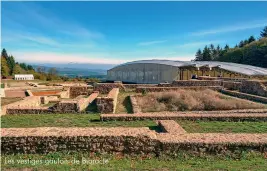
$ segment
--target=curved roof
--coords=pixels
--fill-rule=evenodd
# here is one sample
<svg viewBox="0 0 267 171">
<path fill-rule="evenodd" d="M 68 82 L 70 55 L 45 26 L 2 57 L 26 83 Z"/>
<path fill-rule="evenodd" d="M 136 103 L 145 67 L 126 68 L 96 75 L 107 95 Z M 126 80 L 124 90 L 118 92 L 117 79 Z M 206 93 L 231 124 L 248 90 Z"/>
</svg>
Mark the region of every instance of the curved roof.
<svg viewBox="0 0 267 171">
<path fill-rule="evenodd" d="M 124 63 L 113 68 L 115 68 L 126 65 L 137 64 L 145 64 L 143 63 L 152 64 L 158 64 L 174 66 L 180 67 L 191 66 L 200 67 L 204 66 L 213 67 L 219 67 L 225 70 L 242 74 L 249 75 L 267 75 L 267 68 L 256 67 L 254 66 L 241 64 L 225 62 L 209 61 L 181 61 L 163 60 L 138 60 L 140 61 L 135 61 Z"/>
</svg>

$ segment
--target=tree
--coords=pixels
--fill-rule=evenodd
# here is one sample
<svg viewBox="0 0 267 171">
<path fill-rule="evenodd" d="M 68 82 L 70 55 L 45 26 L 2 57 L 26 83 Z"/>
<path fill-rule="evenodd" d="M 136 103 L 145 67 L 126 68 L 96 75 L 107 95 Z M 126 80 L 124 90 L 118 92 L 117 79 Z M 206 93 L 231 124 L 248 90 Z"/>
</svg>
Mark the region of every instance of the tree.
<svg viewBox="0 0 267 171">
<path fill-rule="evenodd" d="M 244 46 L 244 44 L 243 39 L 241 42 L 240 40 L 239 47 L 240 48 Z"/>
<path fill-rule="evenodd" d="M 248 43 L 250 43 L 256 40 L 254 37 L 255 36 L 250 36 L 248 40 Z"/>
<path fill-rule="evenodd" d="M 195 61 L 202 61 L 203 59 L 203 57 L 201 49 L 199 49 L 196 53 L 195 57 Z"/>
<path fill-rule="evenodd" d="M 34 70 L 34 69 L 31 65 L 27 65 L 27 70 Z"/>
<path fill-rule="evenodd" d="M 211 61 L 212 58 L 211 57 L 210 49 L 206 46 L 205 47 L 203 50 L 203 61 Z"/>
<path fill-rule="evenodd" d="M 261 38 L 266 37 L 267 37 L 267 26 L 265 26 L 265 27 L 261 32 L 260 34 Z"/>
<path fill-rule="evenodd" d="M 9 74 L 9 68 L 8 67 L 6 58 L 3 56 L 1 56 L 1 76 L 3 77 L 7 77 Z"/>
<path fill-rule="evenodd" d="M 227 51 L 231 48 L 228 47 L 230 46 L 226 44 L 224 48 L 225 51 Z"/>
<path fill-rule="evenodd" d="M 9 75 L 12 75 L 13 73 L 14 68 L 16 64 L 15 61 L 14 57 L 12 55 L 8 57 L 7 60 L 7 64 L 9 68 Z"/>
<path fill-rule="evenodd" d="M 13 73 L 14 74 L 22 74 L 26 72 L 21 68 L 19 64 L 17 64 L 14 66 Z"/>
<path fill-rule="evenodd" d="M 22 69 L 27 70 L 27 65 L 25 63 L 21 63 L 19 64 Z"/>
<path fill-rule="evenodd" d="M 4 57 L 6 60 L 8 57 L 8 56 L 7 52 L 5 48 L 4 47 L 1 53 L 1 57 Z"/>
<path fill-rule="evenodd" d="M 248 40 L 244 40 L 244 46 L 250 43 L 249 42 Z"/>
</svg>

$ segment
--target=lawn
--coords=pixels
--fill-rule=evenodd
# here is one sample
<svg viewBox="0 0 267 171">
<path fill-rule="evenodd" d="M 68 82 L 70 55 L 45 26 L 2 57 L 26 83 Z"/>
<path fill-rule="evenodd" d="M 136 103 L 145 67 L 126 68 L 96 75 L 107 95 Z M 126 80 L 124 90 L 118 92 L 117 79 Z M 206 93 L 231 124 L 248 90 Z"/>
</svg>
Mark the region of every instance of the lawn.
<svg viewBox="0 0 267 171">
<path fill-rule="evenodd" d="M 211 121 L 195 121 L 181 120 L 176 121 L 188 132 L 191 133 L 210 133 L 214 132 L 219 133 L 267 133 L 267 122 L 231 122 Z"/>
<path fill-rule="evenodd" d="M 196 157 L 192 156 L 188 156 L 185 154 L 181 155 L 176 158 L 160 157 L 159 158 L 153 157 L 143 157 L 139 156 L 133 157 L 117 155 L 103 155 L 77 153 L 73 154 L 55 153 L 51 153 L 47 155 L 30 154 L 8 155 L 2 155 L 1 158 L 2 165 L 1 166 L 2 169 L 15 168 L 34 168 L 34 170 L 52 170 L 56 171 L 75 170 L 154 170 L 152 171 L 159 170 L 169 171 L 176 170 L 190 171 L 192 170 L 203 171 L 216 170 L 220 171 L 225 170 L 250 170 L 265 171 L 267 167 L 267 161 L 262 154 L 254 153 L 245 153 L 240 159 L 236 159 L 224 157 L 210 156 Z M 22 164 L 18 164 L 18 161 L 22 159 L 32 162 Z M 51 163 L 52 160 L 56 162 L 60 160 L 65 163 L 59 164 L 55 163 Z M 7 162 L 12 160 L 16 163 L 14 164 L 7 164 Z M 101 161 L 101 164 L 96 162 Z M 84 164 L 86 160 L 87 164 Z"/>
<path fill-rule="evenodd" d="M 39 115 L 33 114 L 24 114 L 22 115 L 5 115 L 1 117 L 1 127 L 4 128 L 18 128 L 41 127 L 115 127 L 119 126 L 126 127 L 148 127 L 151 129 L 157 129 L 157 124 L 153 121 L 149 120 L 139 121 L 114 121 L 104 122 L 100 121 L 100 115 L 98 114 L 37 114 Z"/>
<path fill-rule="evenodd" d="M 143 112 L 149 112 L 172 111 L 184 111 L 205 110 L 209 111 L 214 110 L 223 110 L 244 109 L 249 109 L 266 108 L 267 106 L 263 104 L 254 102 L 247 100 L 232 97 L 224 95 L 216 91 L 211 90 L 207 89 L 202 91 L 194 90 L 181 90 L 176 91 L 172 92 L 165 92 L 149 93 L 142 96 L 137 96 L 137 100 L 138 104 Z"/>
</svg>

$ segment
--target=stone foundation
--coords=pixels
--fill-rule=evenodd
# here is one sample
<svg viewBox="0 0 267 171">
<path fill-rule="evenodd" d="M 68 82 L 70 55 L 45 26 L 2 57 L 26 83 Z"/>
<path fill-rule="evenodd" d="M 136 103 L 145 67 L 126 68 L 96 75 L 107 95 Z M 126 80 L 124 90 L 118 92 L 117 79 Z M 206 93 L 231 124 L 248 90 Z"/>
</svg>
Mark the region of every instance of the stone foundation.
<svg viewBox="0 0 267 171">
<path fill-rule="evenodd" d="M 137 100 L 134 95 L 131 95 L 129 96 L 132 107 L 133 113 L 141 113 L 141 109 L 138 105 Z"/>
<path fill-rule="evenodd" d="M 124 90 L 125 92 L 125 88 L 123 84 L 121 83 L 97 83 L 95 86 L 94 90 L 97 91 L 98 91 L 103 94 L 107 94 L 108 93 L 114 88 L 119 88 L 119 90 L 123 92 Z"/>
<path fill-rule="evenodd" d="M 247 81 L 242 81 L 242 85 L 241 86 L 240 91 L 244 93 L 252 94 L 260 96 L 267 97 L 267 86 L 266 88 L 265 84 L 267 81 L 261 81 L 249 80 L 245 80 Z"/>
<path fill-rule="evenodd" d="M 172 86 L 176 86 L 174 87 L 181 86 L 221 86 L 221 81 L 213 80 L 177 80 L 172 82 Z"/>
<path fill-rule="evenodd" d="M 69 98 L 75 98 L 81 95 L 89 95 L 89 93 L 90 93 L 88 89 L 89 89 L 89 86 L 72 86 L 70 87 L 69 88 Z"/>
<path fill-rule="evenodd" d="M 160 127 L 162 131 L 170 134 L 183 134 L 187 133 L 176 121 L 172 120 L 159 120 L 158 122 L 158 126 Z"/>
<path fill-rule="evenodd" d="M 119 92 L 119 88 L 113 88 L 109 93 L 107 97 L 97 97 L 96 100 L 97 108 L 100 113 L 115 113 L 117 101 L 118 94 Z"/>
<path fill-rule="evenodd" d="M 136 93 L 155 92 L 162 92 L 173 91 L 177 91 L 183 89 L 201 90 L 210 89 L 215 90 L 217 91 L 222 89 L 222 87 L 220 86 L 186 86 L 182 87 L 137 87 L 136 89 Z"/>
<path fill-rule="evenodd" d="M 236 91 L 226 90 L 222 89 L 221 92 L 225 94 L 240 98 L 254 101 L 262 103 L 266 103 L 267 105 L 267 97 L 258 96 L 250 94 L 244 93 L 243 93 Z"/>
</svg>

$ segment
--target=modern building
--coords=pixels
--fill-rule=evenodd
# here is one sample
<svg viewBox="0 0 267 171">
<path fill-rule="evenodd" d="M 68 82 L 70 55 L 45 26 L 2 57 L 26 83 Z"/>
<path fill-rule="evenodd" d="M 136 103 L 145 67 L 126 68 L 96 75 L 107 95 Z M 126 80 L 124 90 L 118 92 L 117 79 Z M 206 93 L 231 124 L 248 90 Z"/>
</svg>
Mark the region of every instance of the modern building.
<svg viewBox="0 0 267 171">
<path fill-rule="evenodd" d="M 15 75 L 14 79 L 17 80 L 34 80 L 34 78 L 33 74 L 15 74 Z"/>
<path fill-rule="evenodd" d="M 267 77 L 267 69 L 265 68 L 258 67 L 247 65 L 232 63 L 225 62 L 207 61 L 181 61 L 159 60 L 142 60 L 125 63 L 117 66 L 107 71 L 107 81 L 119 81 L 131 83 L 161 83 L 168 82 L 170 83 L 174 80 L 188 80 L 194 77 L 199 76 L 224 77 L 239 78 L 262 77 Z"/>
</svg>

